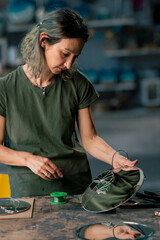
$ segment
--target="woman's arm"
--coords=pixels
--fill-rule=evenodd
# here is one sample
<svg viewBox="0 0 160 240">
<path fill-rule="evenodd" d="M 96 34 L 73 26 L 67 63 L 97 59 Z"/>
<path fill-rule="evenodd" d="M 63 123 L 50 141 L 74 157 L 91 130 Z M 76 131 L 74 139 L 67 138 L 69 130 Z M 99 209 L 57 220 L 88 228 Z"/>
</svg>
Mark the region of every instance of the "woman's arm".
<svg viewBox="0 0 160 240">
<path fill-rule="evenodd" d="M 95 158 L 99 160 L 103 161 L 111 165 L 112 165 L 112 160 L 113 156 L 116 151 L 110 146 L 101 138 L 97 135 L 96 130 L 94 125 L 89 107 L 82 109 L 79 110 L 78 115 L 78 125 L 82 143 L 83 146 L 86 151 Z M 125 167 L 126 170 L 132 169 L 136 169 L 137 168 L 133 167 L 137 162 L 137 160 L 136 160 L 132 162 L 118 153 L 117 153 L 114 158 L 113 164 L 113 168 L 118 168 Z M 131 167 L 126 167 L 129 166 Z"/>
<path fill-rule="evenodd" d="M 4 146 L 3 147 L 3 142 L 5 133 L 5 129 L 6 121 L 5 117 L 1 116 L 0 117 L 0 162 L 9 165 L 21 166 L 25 166 L 27 165 L 26 161 L 30 154 L 26 152 L 18 152 L 8 148 Z"/>
<path fill-rule="evenodd" d="M 5 117 L 1 116 L 0 117 L 0 162 L 9 165 L 20 166 L 24 166 L 30 168 L 34 173 L 47 180 L 54 178 L 62 177 L 63 176 L 61 171 L 50 159 L 43 157 L 34 155 L 28 152 L 18 151 L 16 151 L 4 146 L 3 143 L 5 133 L 5 129 L 6 121 Z M 45 174 L 48 172 L 49 173 L 46 177 Z"/>
</svg>

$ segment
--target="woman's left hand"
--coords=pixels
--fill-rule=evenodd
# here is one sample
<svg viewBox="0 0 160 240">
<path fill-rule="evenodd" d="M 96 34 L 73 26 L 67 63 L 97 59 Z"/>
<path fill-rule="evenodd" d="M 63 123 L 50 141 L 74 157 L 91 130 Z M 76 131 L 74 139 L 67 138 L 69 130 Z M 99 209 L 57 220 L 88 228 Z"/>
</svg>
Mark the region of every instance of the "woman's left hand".
<svg viewBox="0 0 160 240">
<path fill-rule="evenodd" d="M 137 170 L 137 167 L 134 166 L 137 164 L 138 160 L 132 161 L 128 160 L 127 158 L 123 156 L 117 151 L 116 151 L 110 146 L 101 138 L 97 135 L 95 127 L 92 119 L 91 112 L 89 107 L 81 109 L 78 112 L 78 125 L 80 133 L 82 144 L 84 148 L 89 154 L 95 158 L 105 162 L 113 166 L 113 169 L 117 169 L 114 171 L 117 172 L 121 170 L 122 169 L 127 171 L 128 170 Z"/>
<path fill-rule="evenodd" d="M 116 226 L 114 229 L 114 234 L 116 239 L 137 239 L 137 237 L 141 235 L 141 233 L 137 231 L 133 230 L 128 226 L 124 226 L 126 225 L 122 226 Z"/>
<path fill-rule="evenodd" d="M 125 157 L 121 155 L 118 152 L 114 157 L 112 162 L 112 166 L 114 170 L 115 168 L 114 172 L 117 172 L 121 170 L 122 168 L 125 171 L 131 170 L 135 170 L 139 169 L 135 166 L 138 162 L 138 160 L 131 161 Z"/>
</svg>

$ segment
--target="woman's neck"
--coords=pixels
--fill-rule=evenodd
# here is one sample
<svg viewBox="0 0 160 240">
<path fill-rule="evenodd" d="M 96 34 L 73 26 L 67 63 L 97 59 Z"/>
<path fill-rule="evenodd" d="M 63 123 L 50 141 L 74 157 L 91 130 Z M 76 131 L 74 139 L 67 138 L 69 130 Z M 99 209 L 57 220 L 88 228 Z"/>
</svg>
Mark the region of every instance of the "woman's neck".
<svg viewBox="0 0 160 240">
<path fill-rule="evenodd" d="M 40 77 L 36 78 L 35 77 L 30 69 L 27 65 L 26 63 L 24 66 L 23 64 L 23 69 L 29 81 L 33 84 L 40 87 L 44 87 L 48 86 L 52 81 L 53 83 L 54 77 L 54 76 L 51 72 L 46 70 L 41 73 Z"/>
</svg>

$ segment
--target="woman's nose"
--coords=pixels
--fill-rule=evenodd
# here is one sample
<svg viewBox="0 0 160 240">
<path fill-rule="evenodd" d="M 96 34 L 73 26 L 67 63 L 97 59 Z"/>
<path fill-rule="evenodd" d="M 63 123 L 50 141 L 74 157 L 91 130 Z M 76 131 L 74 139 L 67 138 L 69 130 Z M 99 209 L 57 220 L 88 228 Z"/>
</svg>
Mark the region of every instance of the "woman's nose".
<svg viewBox="0 0 160 240">
<path fill-rule="evenodd" d="M 72 67 L 73 61 L 70 59 L 65 62 L 65 66 L 68 70 L 69 69 Z"/>
</svg>

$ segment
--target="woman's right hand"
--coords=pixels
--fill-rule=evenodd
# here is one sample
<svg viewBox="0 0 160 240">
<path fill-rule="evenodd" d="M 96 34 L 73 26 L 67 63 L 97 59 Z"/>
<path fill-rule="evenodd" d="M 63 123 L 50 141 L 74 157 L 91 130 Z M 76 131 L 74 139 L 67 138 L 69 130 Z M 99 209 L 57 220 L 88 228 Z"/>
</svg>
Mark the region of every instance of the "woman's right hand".
<svg viewBox="0 0 160 240">
<path fill-rule="evenodd" d="M 63 176 L 61 169 L 59 168 L 48 158 L 43 157 L 31 154 L 31 153 L 20 151 L 16 151 L 4 146 L 3 143 L 4 139 L 6 122 L 6 118 L 0 115 L 0 162 L 1 162 L 8 165 L 19 166 L 25 166 L 31 169 L 31 171 L 38 175 L 42 178 L 46 180 L 50 180 L 54 178 L 62 178 Z"/>
<path fill-rule="evenodd" d="M 63 176 L 61 169 L 56 166 L 49 158 L 46 158 L 44 157 L 31 154 L 30 153 L 26 160 L 26 166 L 31 169 L 31 171 L 38 175 L 42 178 L 46 180 L 50 180 L 54 178 L 62 178 Z"/>
</svg>

